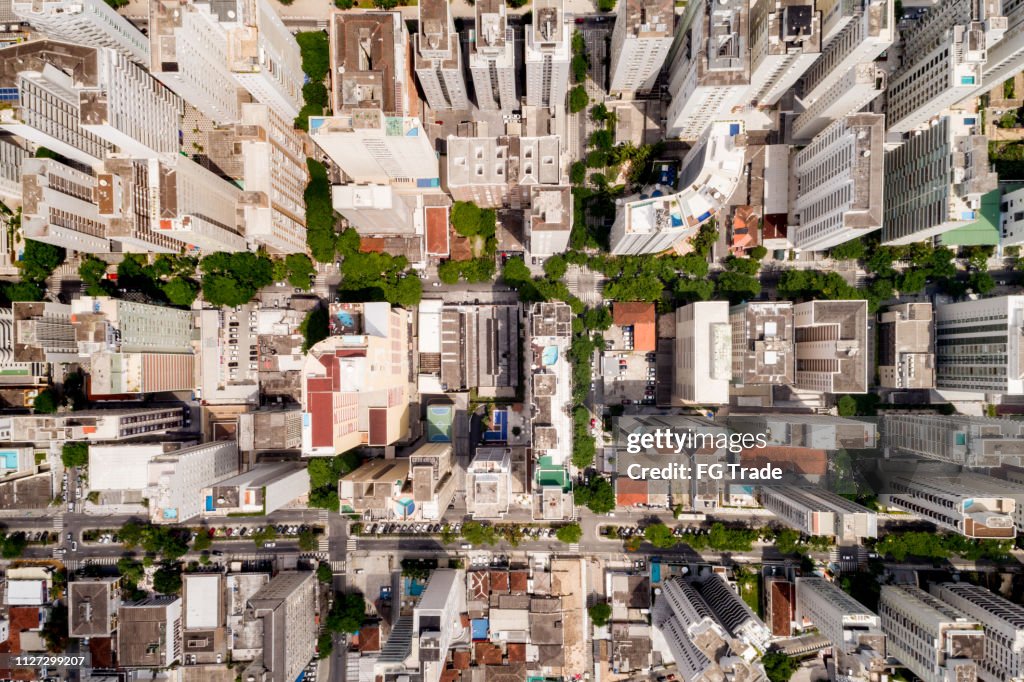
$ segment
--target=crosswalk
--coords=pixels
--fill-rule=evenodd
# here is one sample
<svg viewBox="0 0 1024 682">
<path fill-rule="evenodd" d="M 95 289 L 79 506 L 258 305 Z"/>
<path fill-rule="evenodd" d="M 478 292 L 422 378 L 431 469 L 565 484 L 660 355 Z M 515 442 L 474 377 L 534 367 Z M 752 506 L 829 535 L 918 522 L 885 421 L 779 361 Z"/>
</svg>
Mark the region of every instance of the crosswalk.
<svg viewBox="0 0 1024 682">
<path fill-rule="evenodd" d="M 347 540 L 346 549 L 349 552 L 355 552 L 358 548 L 358 539 L 354 536 L 350 535 Z"/>
<path fill-rule="evenodd" d="M 335 560 L 329 562 L 330 567 L 333 573 L 344 573 L 346 570 L 346 562 L 343 560 Z"/>
<path fill-rule="evenodd" d="M 68 570 L 76 570 L 87 565 L 106 565 L 110 566 L 117 565 L 119 558 L 115 556 L 102 556 L 98 557 L 92 557 L 84 560 L 72 559 L 65 560 L 63 563 Z"/>
<path fill-rule="evenodd" d="M 573 554 L 578 554 L 580 551 L 580 547 L 579 543 L 570 543 L 569 546 L 569 552 Z"/>
<path fill-rule="evenodd" d="M 59 533 L 63 530 L 64 524 L 64 513 L 62 512 L 57 514 L 54 518 L 54 529 Z"/>
</svg>

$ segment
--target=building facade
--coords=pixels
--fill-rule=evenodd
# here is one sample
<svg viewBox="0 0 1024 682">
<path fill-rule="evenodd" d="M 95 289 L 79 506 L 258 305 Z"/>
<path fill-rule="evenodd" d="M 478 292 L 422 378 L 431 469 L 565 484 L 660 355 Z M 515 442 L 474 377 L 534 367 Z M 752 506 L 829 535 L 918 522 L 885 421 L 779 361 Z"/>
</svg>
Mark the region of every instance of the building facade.
<svg viewBox="0 0 1024 682">
<path fill-rule="evenodd" d="M 565 21 L 563 0 L 539 0 L 533 7 L 532 23 L 525 28 L 526 40 L 524 57 L 526 70 L 526 105 L 551 108 L 564 106 L 570 78 L 571 46 L 571 27 Z"/>
<path fill-rule="evenodd" d="M 879 315 L 878 370 L 880 387 L 896 389 L 929 389 L 935 387 L 935 329 L 931 303 L 906 303 L 891 307 Z"/>
<path fill-rule="evenodd" d="M 706 301 L 692 303 L 676 310 L 676 335 L 673 346 L 675 375 L 673 383 L 672 400 L 674 404 L 727 404 L 729 399 L 729 386 L 731 379 L 732 344 L 728 301 Z"/>
<path fill-rule="evenodd" d="M 941 389 L 1014 395 L 1024 394 L 1024 366 L 1019 354 L 1024 345 L 1024 296 L 1003 296 L 993 298 L 944 304 L 936 308 L 936 386 Z"/>
<path fill-rule="evenodd" d="M 663 0 L 626 0 L 619 6 L 611 39 L 610 92 L 627 94 L 650 92 L 655 86 L 673 43 L 675 17 L 673 3 Z"/>
<path fill-rule="evenodd" d="M 56 40 L 72 42 L 87 46 L 112 48 L 139 65 L 149 66 L 149 39 L 126 19 L 121 16 L 103 0 L 47 0 L 41 1 L 15 0 L 10 4 L 14 14 L 20 19 L 27 22 L 35 29 Z"/>
<path fill-rule="evenodd" d="M 462 56 L 459 36 L 455 29 L 447 0 L 427 0 L 419 5 L 419 30 L 416 37 L 415 71 L 428 105 L 435 110 L 466 110 L 469 106 L 468 94 L 462 68 Z"/>
<path fill-rule="evenodd" d="M 519 102 L 517 97 L 514 29 L 508 25 L 505 0 L 481 0 L 475 3 L 476 32 L 469 46 L 469 66 L 478 108 L 485 110 L 498 110 L 510 112 L 519 108 Z"/>
</svg>

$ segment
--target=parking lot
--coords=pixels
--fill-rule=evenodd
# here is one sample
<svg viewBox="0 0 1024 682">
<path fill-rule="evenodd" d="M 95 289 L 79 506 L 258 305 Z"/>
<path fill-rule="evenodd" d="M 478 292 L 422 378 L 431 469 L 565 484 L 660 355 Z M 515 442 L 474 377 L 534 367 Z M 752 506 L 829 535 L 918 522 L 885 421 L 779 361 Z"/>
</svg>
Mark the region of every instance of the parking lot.
<svg viewBox="0 0 1024 682">
<path fill-rule="evenodd" d="M 625 404 L 654 404 L 656 368 L 656 353 L 635 353 L 614 352 L 603 355 L 604 400 L 606 405 Z"/>
</svg>

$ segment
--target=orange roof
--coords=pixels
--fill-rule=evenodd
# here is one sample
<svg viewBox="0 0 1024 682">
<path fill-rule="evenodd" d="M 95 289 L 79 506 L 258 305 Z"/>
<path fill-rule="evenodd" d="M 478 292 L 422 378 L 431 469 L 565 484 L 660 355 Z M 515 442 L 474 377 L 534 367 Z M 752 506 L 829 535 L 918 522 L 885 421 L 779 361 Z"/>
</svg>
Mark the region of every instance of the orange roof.
<svg viewBox="0 0 1024 682">
<path fill-rule="evenodd" d="M 762 467 L 769 464 L 778 467 L 785 473 L 818 476 L 825 476 L 827 469 L 827 459 L 826 450 L 801 447 L 777 446 L 770 446 L 762 448 L 745 449 L 740 454 L 740 463 L 746 467 Z"/>
<path fill-rule="evenodd" d="M 449 237 L 450 243 L 450 258 L 453 260 L 471 260 L 474 256 L 472 245 L 469 239 L 457 234 L 452 230 Z"/>
<path fill-rule="evenodd" d="M 449 256 L 449 235 L 448 231 L 449 223 L 448 211 L 447 207 L 426 207 L 425 211 L 426 231 L 426 250 L 428 255 Z"/>
<path fill-rule="evenodd" d="M 645 480 L 634 479 L 627 476 L 618 476 L 615 481 L 616 497 L 617 505 L 625 507 L 646 504 L 648 503 L 648 482 Z"/>
<path fill-rule="evenodd" d="M 507 646 L 507 658 L 509 663 L 520 662 L 526 662 L 526 645 L 523 643 L 509 643 Z"/>
<path fill-rule="evenodd" d="M 793 584 L 787 581 L 779 580 L 774 580 L 770 582 L 771 626 L 773 635 L 787 637 L 792 634 L 791 626 L 794 615 L 794 603 Z"/>
<path fill-rule="evenodd" d="M 509 571 L 490 570 L 491 593 L 502 593 L 507 594 L 509 591 Z"/>
<path fill-rule="evenodd" d="M 502 652 L 500 647 L 490 642 L 475 642 L 475 657 L 477 665 L 500 665 L 503 659 Z"/>
<path fill-rule="evenodd" d="M 528 573 L 525 571 L 510 571 L 510 590 L 512 594 L 525 594 L 528 589 Z"/>
<path fill-rule="evenodd" d="M 469 669 L 471 661 L 471 654 L 469 651 L 461 650 L 457 650 L 453 652 L 452 659 L 452 664 L 455 669 L 460 670 L 464 670 Z"/>
<path fill-rule="evenodd" d="M 381 253 L 384 251 L 386 243 L 383 238 L 375 237 L 361 237 L 359 249 L 361 253 Z"/>
<path fill-rule="evenodd" d="M 651 352 L 656 350 L 657 335 L 656 330 L 656 309 L 654 303 L 642 302 L 618 302 L 613 304 L 613 321 L 616 326 L 633 326 L 633 350 L 643 352 Z"/>
<path fill-rule="evenodd" d="M 380 631 L 378 626 L 368 626 L 360 629 L 358 637 L 359 643 L 358 647 L 360 652 L 373 652 L 380 651 Z"/>
</svg>

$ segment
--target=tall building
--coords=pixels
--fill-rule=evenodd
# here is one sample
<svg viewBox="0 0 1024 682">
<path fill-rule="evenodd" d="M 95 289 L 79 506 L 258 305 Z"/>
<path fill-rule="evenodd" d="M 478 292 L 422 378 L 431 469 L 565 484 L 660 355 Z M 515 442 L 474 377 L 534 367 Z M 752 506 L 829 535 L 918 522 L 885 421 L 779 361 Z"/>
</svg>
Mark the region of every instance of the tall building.
<svg viewBox="0 0 1024 682">
<path fill-rule="evenodd" d="M 984 624 L 985 633 L 984 656 L 978 666 L 978 679 L 984 682 L 1021 682 L 1024 678 L 1024 607 L 1005 598 L 983 587 L 966 583 L 943 583 L 932 585 L 930 591 L 932 595 L 973 619 Z"/>
<path fill-rule="evenodd" d="M 1004 192 L 1001 197 L 1000 210 L 1000 220 L 1001 234 L 1000 243 L 1003 247 L 1008 246 L 1018 246 L 1024 243 L 1024 187 Z"/>
<path fill-rule="evenodd" d="M 761 504 L 787 525 L 808 535 L 828 536 L 836 538 L 838 542 L 859 542 L 863 539 L 877 537 L 878 531 L 876 513 L 841 496 L 824 489 L 789 485 L 770 485 L 761 487 L 760 494 Z"/>
<path fill-rule="evenodd" d="M 821 11 L 816 11 L 814 0 L 752 0 L 749 14 L 750 81 L 752 86 L 745 99 L 761 107 L 774 105 L 821 56 Z"/>
<path fill-rule="evenodd" d="M 794 140 L 809 140 L 820 133 L 834 121 L 861 110 L 884 91 L 887 78 L 886 72 L 871 62 L 856 65 L 826 90 L 815 102 L 811 104 L 793 120 L 792 128 Z"/>
<path fill-rule="evenodd" d="M 692 303 L 677 309 L 675 322 L 676 332 L 674 343 L 674 373 L 672 399 L 674 404 L 727 404 L 729 399 L 729 385 L 731 378 L 732 343 L 728 301 L 706 301 Z"/>
<path fill-rule="evenodd" d="M 794 305 L 796 368 L 795 384 L 797 388 L 825 393 L 865 393 L 868 389 L 868 344 L 867 301 L 810 301 Z"/>
<path fill-rule="evenodd" d="M 316 588 L 316 574 L 312 572 L 284 571 L 276 575 L 245 602 L 244 622 L 262 621 L 263 638 L 262 647 L 262 664 L 267 682 L 290 682 L 301 677 L 303 671 L 315 654 L 318 629 L 316 620 L 309 616 L 317 609 Z"/>
<path fill-rule="evenodd" d="M 464 306 L 446 305 L 440 311 L 440 383 L 444 393 L 473 390 L 483 397 L 500 395 L 513 396 L 520 380 L 519 334 L 520 320 L 519 306 L 497 305 Z"/>
<path fill-rule="evenodd" d="M 941 389 L 1014 395 L 1024 395 L 1024 363 L 1019 354 L 1024 345 L 1024 296 L 1004 296 L 992 298 L 944 304 L 936 308 L 936 386 Z"/>
<path fill-rule="evenodd" d="M 310 349 L 303 369 L 302 392 L 303 423 L 302 448 L 304 456 L 337 454 L 362 445 L 381 447 L 392 444 L 406 435 L 409 427 L 409 367 L 408 312 L 385 303 L 343 303 L 331 305 L 331 336 Z"/>
<path fill-rule="evenodd" d="M 983 659 L 985 634 L 983 624 L 917 587 L 902 585 L 882 585 L 879 612 L 882 629 L 887 639 L 888 652 L 923 682 L 944 682 L 975 679 L 979 662 Z"/>
<path fill-rule="evenodd" d="M 931 303 L 904 303 L 890 308 L 879 315 L 878 362 L 879 385 L 886 388 L 901 389 L 929 389 L 935 387 L 935 330 Z"/>
<path fill-rule="evenodd" d="M 827 450 L 875 448 L 877 440 L 877 428 L 873 422 L 851 419 L 825 414 L 774 414 L 730 416 L 727 424 L 733 429 L 743 433 L 767 433 L 769 444 L 791 447 Z"/>
<path fill-rule="evenodd" d="M 567 248 L 573 225 L 574 214 L 571 188 L 565 185 L 554 187 L 535 185 L 530 188 L 529 210 L 524 211 L 524 228 L 529 244 L 530 253 L 539 257 L 545 257 L 564 252 Z"/>
<path fill-rule="evenodd" d="M 137 602 L 122 604 L 118 610 L 117 649 L 119 666 L 126 668 L 168 668 L 175 662 L 182 662 L 182 601 L 179 596 L 149 596 Z"/>
<path fill-rule="evenodd" d="M 619 5 L 611 38 L 610 93 L 626 93 L 649 92 L 654 88 L 674 40 L 674 27 L 675 21 L 674 4 L 668 0 L 625 0 Z"/>
<path fill-rule="evenodd" d="M 793 383 L 795 361 L 794 340 L 793 304 L 789 302 L 765 302 L 753 301 L 730 307 L 729 320 L 731 327 L 732 357 L 732 382 L 738 386 L 765 384 L 788 385 Z"/>
<path fill-rule="evenodd" d="M 680 20 L 674 52 L 670 55 L 669 88 L 671 103 L 666 117 L 668 136 L 689 140 L 696 140 L 713 121 L 727 118 L 747 104 L 742 100 L 750 87 L 747 25 L 748 19 L 748 3 L 744 0 L 728 0 L 724 2 L 702 0 L 688 4 Z"/>
<path fill-rule="evenodd" d="M 87 441 L 94 442 L 124 440 L 147 434 L 158 434 L 182 428 L 184 424 L 184 412 L 179 406 L 163 408 L 105 409 L 79 411 L 74 413 L 47 415 L 18 415 L 9 417 L 0 429 L 0 433 L 7 436 L 3 440 L 34 443 L 42 445 L 67 441 Z"/>
<path fill-rule="evenodd" d="M 1006 30 L 1006 19 L 1001 14 L 1000 2 L 993 0 L 978 3 L 967 0 L 949 0 L 929 9 L 912 28 L 902 33 L 905 59 L 890 81 L 887 90 L 887 124 L 892 132 L 908 132 L 926 123 L 939 112 L 971 96 L 983 80 L 983 69 L 988 48 L 996 44 Z"/>
<path fill-rule="evenodd" d="M 501 519 L 508 511 L 512 495 L 512 468 L 510 448 L 488 447 L 477 449 L 475 455 L 466 472 L 466 509 L 475 519 Z"/>
<path fill-rule="evenodd" d="M 565 22 L 563 0 L 538 0 L 533 7 L 532 23 L 526 26 L 526 40 L 524 57 L 526 69 L 526 105 L 551 108 L 564 106 L 570 78 L 571 46 L 571 25 Z"/>
<path fill-rule="evenodd" d="M 1006 19 L 1006 30 L 1001 39 L 989 48 L 983 70 L 982 82 L 972 95 L 976 96 L 991 90 L 1024 69 L 1024 4 L 1019 0 L 1004 0 L 1001 13 Z"/>
<path fill-rule="evenodd" d="M 87 165 L 96 165 L 114 151 L 138 158 L 153 159 L 161 155 L 178 154 L 181 107 L 179 98 L 151 78 L 145 69 L 111 48 L 88 47 L 48 40 L 37 40 L 0 49 L 0 87 L 9 88 L 9 107 L 0 112 L 0 127 L 68 158 Z"/>
<path fill-rule="evenodd" d="M 820 9 L 824 4 L 824 32 L 841 23 L 843 27 L 834 32 L 827 43 L 823 43 L 822 55 L 805 73 L 802 101 L 807 108 L 814 104 L 849 73 L 860 65 L 872 62 L 891 46 L 895 37 L 894 1 L 890 0 L 858 0 L 852 3 L 839 0 L 833 0 L 829 3 L 816 3 Z M 842 22 L 836 20 L 844 14 Z M 852 109 L 842 115 L 856 111 Z"/>
<path fill-rule="evenodd" d="M 834 583 L 817 576 L 796 577 L 796 620 L 798 624 L 811 624 L 832 643 L 838 671 L 855 668 L 854 661 L 861 658 L 858 653 L 866 650 L 872 653 L 876 665 L 883 665 L 886 654 L 885 637 L 882 633 L 879 616 L 847 594 Z M 875 666 L 869 665 L 862 666 L 869 669 Z"/>
<path fill-rule="evenodd" d="M 425 443 L 409 455 L 409 474 L 412 485 L 412 500 L 421 517 L 425 519 L 440 519 L 453 500 L 458 481 L 461 477 L 461 467 L 456 466 L 453 447 L 450 443 Z"/>
<path fill-rule="evenodd" d="M 101 215 L 94 199 L 97 191 L 97 181 L 94 176 L 66 165 L 54 159 L 40 158 L 29 158 L 24 160 L 22 167 L 22 229 L 26 238 L 85 253 L 108 253 L 112 250 L 106 227 L 109 221 Z"/>
<path fill-rule="evenodd" d="M 76 638 L 110 637 L 117 628 L 118 611 L 121 601 L 120 579 L 115 577 L 75 580 L 68 585 L 68 613 L 69 637 Z"/>
<path fill-rule="evenodd" d="M 538 186 L 558 186 L 562 177 L 560 140 L 557 135 L 538 137 L 507 136 L 489 137 L 466 137 L 449 135 L 447 139 L 447 189 L 455 201 L 471 201 L 481 207 L 521 209 L 529 205 L 531 188 Z"/>
<path fill-rule="evenodd" d="M 738 170 L 745 164 L 746 138 L 742 124 L 719 122 L 706 127 L 684 159 L 679 184 L 683 189 L 677 192 L 670 188 L 659 186 L 651 196 L 635 195 L 617 204 L 615 221 L 610 233 L 610 251 L 615 254 L 659 253 L 696 234 L 702 224 L 713 218 L 733 194 L 742 175 Z"/>
<path fill-rule="evenodd" d="M 978 126 L 975 115 L 956 113 L 942 117 L 926 130 L 910 135 L 905 142 L 885 155 L 885 212 L 882 238 L 883 244 L 905 244 L 936 236 L 977 220 L 983 195 L 997 187 L 998 177 L 990 168 L 988 158 L 988 142 Z"/>
<path fill-rule="evenodd" d="M 967 472 L 949 473 L 927 465 L 920 465 L 915 470 L 893 473 L 885 478 L 886 490 L 878 496 L 882 504 L 895 506 L 923 517 L 941 527 L 974 539 L 1015 539 L 1015 514 L 1018 521 L 1022 518 L 1019 507 L 1024 503 L 1024 496 L 1019 485 L 979 474 Z"/>
<path fill-rule="evenodd" d="M 49 368 L 44 360 L 26 361 L 18 361 L 15 345 L 16 341 L 16 330 L 13 310 L 9 308 L 0 308 L 0 385 L 32 386 L 46 383 Z"/>
<path fill-rule="evenodd" d="M 241 87 L 256 101 L 270 106 L 281 117 L 291 121 L 303 106 L 301 89 L 304 79 L 299 48 L 295 39 L 267 0 L 230 0 L 226 2 L 151 0 L 149 20 L 151 51 L 150 71 L 155 77 L 214 122 L 232 123 L 238 120 L 241 98 L 238 91 Z"/>
<path fill-rule="evenodd" d="M 71 323 L 71 307 L 65 304 L 46 302 L 12 302 L 12 309 L 14 328 L 13 351 L 15 360 L 22 362 L 35 362 L 58 363 L 78 361 L 78 347 L 74 328 Z"/>
<path fill-rule="evenodd" d="M 898 454 L 907 454 L 971 468 L 996 468 L 1002 466 L 1024 466 L 1024 423 L 1013 419 L 958 415 L 949 416 L 920 414 L 890 414 L 881 419 L 884 437 L 883 446 Z"/>
<path fill-rule="evenodd" d="M 12 0 L 11 7 L 16 16 L 50 38 L 92 47 L 112 48 L 134 62 L 145 67 L 149 65 L 149 39 L 103 0 Z"/>
<path fill-rule="evenodd" d="M 505 0 L 479 0 L 475 5 L 476 28 L 469 45 L 469 69 L 473 82 L 478 108 L 485 110 L 500 110 L 508 112 L 519 108 L 516 92 L 516 75 L 514 30 L 508 25 Z"/>
<path fill-rule="evenodd" d="M 85 296 L 74 300 L 71 305 L 71 321 L 74 326 L 81 358 L 89 358 L 89 391 L 95 395 L 114 395 L 189 390 L 195 387 L 194 358 L 192 343 L 192 314 L 187 311 L 104 297 Z"/>
<path fill-rule="evenodd" d="M 409 62 L 409 35 L 399 12 L 336 12 L 331 15 L 330 24 L 332 72 L 340 75 L 333 79 L 332 100 L 334 117 L 310 117 L 309 127 L 311 138 L 341 169 L 348 181 L 358 184 L 382 184 L 410 190 L 429 190 L 439 186 L 439 171 L 437 155 L 419 119 L 415 114 L 417 97 L 406 81 L 406 66 Z M 363 37 L 369 35 L 377 36 L 368 45 Z"/>
<path fill-rule="evenodd" d="M 796 181 L 795 196 L 789 219 L 789 238 L 798 249 L 822 251 L 845 242 L 861 238 L 881 228 L 883 216 L 884 150 L 884 116 L 875 114 L 852 114 L 829 126 L 793 157 L 791 181 Z"/>
<path fill-rule="evenodd" d="M 448 0 L 426 0 L 419 4 L 419 30 L 416 37 L 415 71 L 428 105 L 435 110 L 465 110 L 470 108 L 465 79 L 463 75 L 460 38 L 453 24 Z"/>
<path fill-rule="evenodd" d="M 237 444 L 233 441 L 215 441 L 155 456 L 149 459 L 144 497 L 149 500 L 148 504 L 150 519 L 153 523 L 181 523 L 200 515 L 204 508 L 205 497 L 201 494 L 204 489 L 235 475 L 238 470 Z"/>
</svg>

